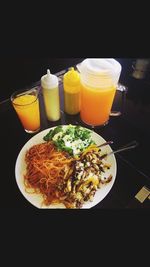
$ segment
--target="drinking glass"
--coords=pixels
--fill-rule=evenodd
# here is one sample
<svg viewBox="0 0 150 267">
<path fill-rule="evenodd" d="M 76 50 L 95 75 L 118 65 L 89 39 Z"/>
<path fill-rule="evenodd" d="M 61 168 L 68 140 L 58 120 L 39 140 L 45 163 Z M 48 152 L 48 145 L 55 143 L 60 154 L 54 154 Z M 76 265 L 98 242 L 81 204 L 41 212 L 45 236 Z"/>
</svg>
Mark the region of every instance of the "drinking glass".
<svg viewBox="0 0 150 267">
<path fill-rule="evenodd" d="M 24 129 L 27 133 L 35 133 L 39 131 L 40 129 L 40 115 L 39 96 L 39 89 L 38 87 L 34 87 L 28 90 L 23 90 L 14 92 L 11 96 L 11 101 L 14 108 L 21 122 Z"/>
</svg>

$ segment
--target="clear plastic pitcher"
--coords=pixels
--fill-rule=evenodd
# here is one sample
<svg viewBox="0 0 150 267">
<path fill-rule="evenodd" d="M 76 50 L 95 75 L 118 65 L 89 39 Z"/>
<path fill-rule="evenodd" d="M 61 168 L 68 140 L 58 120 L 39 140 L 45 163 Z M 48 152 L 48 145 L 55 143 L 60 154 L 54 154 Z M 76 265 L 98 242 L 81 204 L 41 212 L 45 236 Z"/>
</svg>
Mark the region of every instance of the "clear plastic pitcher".
<svg viewBox="0 0 150 267">
<path fill-rule="evenodd" d="M 94 126 L 102 126 L 108 123 L 111 112 L 112 107 L 116 92 L 122 68 L 119 62 L 111 58 L 89 58 L 91 59 L 86 59 L 80 64 L 77 67 L 80 73 L 81 83 L 81 110 L 80 115 L 83 122 L 89 125 Z"/>
</svg>

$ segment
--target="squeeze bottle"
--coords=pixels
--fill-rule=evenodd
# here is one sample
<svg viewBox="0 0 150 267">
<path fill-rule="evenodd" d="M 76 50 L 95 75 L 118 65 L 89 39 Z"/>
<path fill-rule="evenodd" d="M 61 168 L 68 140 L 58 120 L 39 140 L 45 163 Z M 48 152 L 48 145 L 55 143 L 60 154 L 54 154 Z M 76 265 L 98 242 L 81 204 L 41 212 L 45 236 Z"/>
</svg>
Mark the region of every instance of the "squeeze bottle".
<svg viewBox="0 0 150 267">
<path fill-rule="evenodd" d="M 80 111 L 80 75 L 77 70 L 76 72 L 72 67 L 64 76 L 63 84 L 64 88 L 64 109 L 67 114 L 72 115 L 78 114 Z"/>
<path fill-rule="evenodd" d="M 42 76 L 41 80 L 41 84 L 43 93 L 45 108 L 46 113 L 48 121 L 56 121 L 60 119 L 60 107 L 59 92 L 59 88 L 58 77 L 54 75 L 51 74 L 49 68 L 46 75 Z"/>
</svg>

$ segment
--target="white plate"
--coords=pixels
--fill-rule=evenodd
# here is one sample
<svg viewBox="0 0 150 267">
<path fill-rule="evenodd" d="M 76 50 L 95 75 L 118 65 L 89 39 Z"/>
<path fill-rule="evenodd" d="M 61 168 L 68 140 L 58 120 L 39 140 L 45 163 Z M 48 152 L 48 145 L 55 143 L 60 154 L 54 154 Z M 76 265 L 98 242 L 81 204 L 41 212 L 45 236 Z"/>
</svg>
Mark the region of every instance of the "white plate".
<svg viewBox="0 0 150 267">
<path fill-rule="evenodd" d="M 55 209 L 64 208 L 66 207 L 62 204 L 52 204 L 48 206 L 43 205 L 41 204 L 43 199 L 41 194 L 30 194 L 25 191 L 24 180 L 24 175 L 26 172 L 25 153 L 34 145 L 39 144 L 44 142 L 43 138 L 50 130 L 51 129 L 55 128 L 55 127 L 44 130 L 33 137 L 24 145 L 19 154 L 16 161 L 15 170 L 16 181 L 19 188 L 24 197 L 33 205 L 38 208 L 45 209 Z M 112 174 L 113 178 L 112 178 L 111 182 L 103 186 L 102 188 L 98 189 L 96 193 L 92 202 L 87 202 L 83 205 L 82 209 L 87 209 L 91 208 L 96 205 L 104 199 L 113 187 L 116 177 L 117 167 L 116 160 L 114 155 L 112 155 L 108 157 L 107 162 L 111 164 L 111 168 L 107 171 L 106 172 L 107 175 Z M 97 143 L 95 144 L 99 145 L 103 143 L 107 141 L 106 140 L 96 133 L 92 131 L 92 139 Z M 111 147 L 108 144 L 107 146 L 100 148 L 105 152 L 110 152 L 112 151 Z M 66 127 L 65 125 L 62 127 Z"/>
</svg>

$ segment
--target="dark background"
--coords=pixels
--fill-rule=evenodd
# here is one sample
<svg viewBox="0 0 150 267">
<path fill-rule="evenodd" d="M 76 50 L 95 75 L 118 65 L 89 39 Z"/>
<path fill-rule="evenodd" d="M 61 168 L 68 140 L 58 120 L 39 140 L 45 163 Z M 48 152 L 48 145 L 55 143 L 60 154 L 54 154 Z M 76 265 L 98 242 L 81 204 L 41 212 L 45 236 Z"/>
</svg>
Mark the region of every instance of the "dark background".
<svg viewBox="0 0 150 267">
<path fill-rule="evenodd" d="M 15 91 L 31 85 L 31 84 L 40 80 L 42 76 L 46 74 L 47 68 L 49 68 L 53 74 L 54 73 L 58 72 L 66 68 L 68 68 L 79 63 L 85 59 L 83 58 L 62 58 L 38 57 L 34 57 L 10 56 L 11 57 L 5 56 L 1 56 L 0 59 L 0 102 L 10 97 L 11 94 Z M 132 71 L 132 64 L 135 59 L 133 58 L 114 58 L 121 63 L 123 70 L 120 79 L 124 83 L 128 80 L 126 79 Z"/>
</svg>

